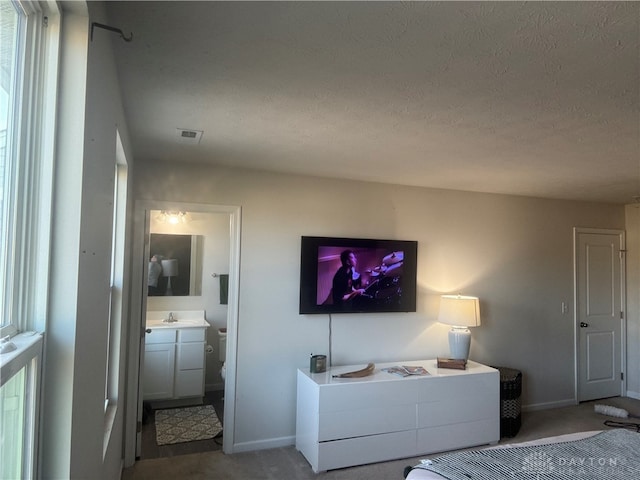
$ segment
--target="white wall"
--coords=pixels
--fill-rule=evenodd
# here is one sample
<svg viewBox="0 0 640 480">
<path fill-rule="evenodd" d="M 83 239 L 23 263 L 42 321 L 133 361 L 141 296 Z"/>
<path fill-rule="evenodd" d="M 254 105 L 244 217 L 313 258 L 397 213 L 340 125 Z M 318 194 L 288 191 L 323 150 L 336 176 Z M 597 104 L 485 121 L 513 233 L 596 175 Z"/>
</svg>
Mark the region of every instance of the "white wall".
<svg viewBox="0 0 640 480">
<path fill-rule="evenodd" d="M 57 136 L 55 174 L 56 179 L 53 200 L 51 267 L 49 302 L 45 339 L 45 350 L 43 366 L 43 382 L 41 436 L 41 475 L 45 478 L 70 476 L 70 466 L 72 434 L 73 385 L 75 377 L 75 356 L 77 283 L 80 211 L 82 186 L 81 173 L 83 137 L 71 134 L 72 128 L 83 126 L 86 65 L 86 13 L 72 14 L 66 11 L 61 31 L 60 86 L 58 97 L 58 126 L 72 126 L 59 132 Z"/>
<path fill-rule="evenodd" d="M 212 274 L 229 274 L 230 236 L 230 219 L 228 214 L 199 212 L 190 212 L 190 219 L 188 223 L 175 225 L 158 222 L 153 216 L 150 220 L 150 233 L 156 233 L 202 235 L 203 239 L 203 256 L 202 295 L 183 297 L 147 297 L 147 310 L 152 311 L 191 310 L 204 310 L 206 319 L 210 326 L 207 330 L 207 342 L 214 347 L 214 353 L 206 356 L 206 369 L 205 384 L 207 390 L 222 389 L 222 381 L 219 374 L 221 366 L 219 359 L 218 334 L 218 329 L 227 326 L 228 305 L 220 305 L 220 284 L 219 277 L 213 277 Z"/>
<path fill-rule="evenodd" d="M 273 174 L 202 166 L 155 163 L 147 165 L 135 188 L 136 198 L 242 206 L 242 225 L 235 434 L 235 451 L 291 443 L 295 430 L 295 370 L 308 365 L 309 354 L 328 352 L 328 316 L 298 315 L 300 235 L 314 235 L 418 240 L 418 306 L 416 314 L 333 315 L 333 364 L 352 364 L 432 357 L 447 354 L 446 327 L 435 322 L 441 292 L 479 295 L 484 324 L 473 331 L 471 358 L 489 364 L 521 369 L 524 376 L 523 402 L 531 409 L 573 403 L 574 342 L 573 313 L 561 314 L 561 302 L 572 305 L 573 291 L 572 227 L 625 228 L 624 207 L 602 204 L 544 200 L 521 197 L 457 192 Z M 157 192 L 171 192 L 170 196 L 159 196 Z"/>
<path fill-rule="evenodd" d="M 45 346 L 41 458 L 41 477 L 46 478 L 77 478 L 114 479 L 120 477 L 123 456 L 124 391 L 127 319 L 115 340 L 123 346 L 116 364 L 119 375 L 115 390 L 115 415 L 111 424 L 105 420 L 104 392 L 107 356 L 107 329 L 110 306 L 110 289 L 112 222 L 116 153 L 116 128 L 121 136 L 125 153 L 131 165 L 131 157 L 109 34 L 102 31 L 89 41 L 89 20 L 106 23 L 101 3 L 63 2 L 61 62 L 59 109 L 53 209 L 51 282 Z M 126 292 L 123 299 L 123 311 L 129 310 Z M 122 291 L 129 292 L 129 283 L 125 280 Z M 106 425 L 111 426 L 109 434 L 105 435 Z M 124 258 L 131 257 L 128 248 Z M 130 272 L 125 268 L 125 279 Z"/>
</svg>

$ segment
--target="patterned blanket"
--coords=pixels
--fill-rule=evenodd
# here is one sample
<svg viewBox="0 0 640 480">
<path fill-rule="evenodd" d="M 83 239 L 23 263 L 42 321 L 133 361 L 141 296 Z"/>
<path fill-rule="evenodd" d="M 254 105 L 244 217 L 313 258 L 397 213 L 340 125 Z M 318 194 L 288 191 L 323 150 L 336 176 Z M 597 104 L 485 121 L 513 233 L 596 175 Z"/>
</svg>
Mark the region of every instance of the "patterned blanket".
<svg viewBox="0 0 640 480">
<path fill-rule="evenodd" d="M 614 429 L 605 431 L 585 439 L 547 445 L 463 451 L 425 460 L 415 467 L 435 472 L 449 480 L 496 480 L 500 479 L 527 480 L 561 480 L 565 479 L 578 480 L 640 480 L 640 434 L 626 429 Z"/>
</svg>

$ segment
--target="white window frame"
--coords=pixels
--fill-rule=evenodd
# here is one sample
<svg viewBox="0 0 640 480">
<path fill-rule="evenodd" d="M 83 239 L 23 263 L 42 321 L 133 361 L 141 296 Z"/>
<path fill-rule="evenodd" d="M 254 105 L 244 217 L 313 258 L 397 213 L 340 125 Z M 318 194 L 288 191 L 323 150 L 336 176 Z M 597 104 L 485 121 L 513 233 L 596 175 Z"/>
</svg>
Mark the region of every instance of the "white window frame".
<svg viewBox="0 0 640 480">
<path fill-rule="evenodd" d="M 13 156 L 17 181 L 7 203 L 9 238 L 4 250 L 11 263 L 6 265 L 5 283 L 12 288 L 5 288 L 5 311 L 0 313 L 11 320 L 0 332 L 0 336 L 13 335 L 22 330 L 45 330 L 49 271 L 49 256 L 54 147 L 57 90 L 60 13 L 55 2 L 13 2 L 21 8 L 24 16 L 21 40 L 22 45 L 26 46 L 22 59 L 22 73 L 17 93 L 21 101 L 16 112 L 16 130 L 9 132 L 7 142 Z"/>
<path fill-rule="evenodd" d="M 10 191 L 5 192 L 5 207 L 4 239 L 2 267 L 0 273 L 4 279 L 2 316 L 10 320 L 0 328 L 0 336 L 9 336 L 17 349 L 0 357 L 1 386 L 26 367 L 24 402 L 25 408 L 22 465 L 22 478 L 38 478 L 38 428 L 43 344 L 48 298 L 52 195 L 54 160 L 60 29 L 60 11 L 56 2 L 51 0 L 33 1 L 13 0 L 22 18 L 19 33 L 19 62 L 15 98 L 20 100 L 13 103 L 13 118 L 7 133 L 7 153 L 13 178 Z"/>
<path fill-rule="evenodd" d="M 23 388 L 24 420 L 21 434 L 22 465 L 21 472 L 23 480 L 37 478 L 38 464 L 38 422 L 39 416 L 43 342 L 42 335 L 36 334 L 21 334 L 13 337 L 12 342 L 17 346 L 17 350 L 4 355 L 10 358 L 0 360 L 0 388 L 4 387 L 17 374 L 24 369 L 25 374 L 23 384 L 19 387 Z M 2 474 L 1 465 L 0 466 L 0 474 Z"/>
<path fill-rule="evenodd" d="M 128 166 L 119 132 L 116 128 L 116 162 L 114 174 L 113 230 L 111 268 L 110 303 L 105 384 L 105 432 L 103 446 L 103 454 L 105 456 L 116 413 L 119 383 L 119 377 L 122 343 L 123 296 L 125 269 L 125 254 L 126 212 L 128 188 Z"/>
</svg>

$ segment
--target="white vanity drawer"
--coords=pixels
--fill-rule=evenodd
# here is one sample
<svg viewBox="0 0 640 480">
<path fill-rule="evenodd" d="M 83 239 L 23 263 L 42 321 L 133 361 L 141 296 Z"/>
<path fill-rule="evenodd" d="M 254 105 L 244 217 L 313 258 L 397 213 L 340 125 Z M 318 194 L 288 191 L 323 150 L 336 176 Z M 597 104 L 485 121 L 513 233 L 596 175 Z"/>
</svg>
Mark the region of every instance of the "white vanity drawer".
<svg viewBox="0 0 640 480">
<path fill-rule="evenodd" d="M 182 343 L 189 342 L 204 342 L 206 337 L 206 332 L 204 328 L 183 328 L 178 331 L 178 342 Z"/>
<path fill-rule="evenodd" d="M 145 344 L 175 343 L 177 330 L 175 329 L 153 328 L 155 329 L 151 329 L 151 333 L 145 333 Z"/>
</svg>

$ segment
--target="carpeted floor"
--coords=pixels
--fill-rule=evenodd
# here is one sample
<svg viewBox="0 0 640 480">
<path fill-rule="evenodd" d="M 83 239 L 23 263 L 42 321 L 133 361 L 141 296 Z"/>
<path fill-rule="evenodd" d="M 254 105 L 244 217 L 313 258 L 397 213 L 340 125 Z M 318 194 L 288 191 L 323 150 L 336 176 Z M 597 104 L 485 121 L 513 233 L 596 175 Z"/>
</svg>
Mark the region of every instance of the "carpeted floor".
<svg viewBox="0 0 640 480">
<path fill-rule="evenodd" d="M 282 448 L 226 455 L 219 451 L 140 461 L 123 472 L 122 480 L 205 479 L 246 480 L 328 480 L 402 480 L 404 467 L 416 464 L 423 456 L 331 471 L 318 475 L 314 474 L 303 456 L 292 446 Z M 640 416 L 640 400 L 624 398 L 614 398 L 604 401 L 588 402 L 575 406 L 524 413 L 521 428 L 517 436 L 502 439 L 500 443 L 511 443 L 525 441 L 567 433 L 605 429 L 603 422 L 612 418 L 594 413 L 594 403 L 613 405 L 627 409 L 631 414 Z"/>
</svg>

